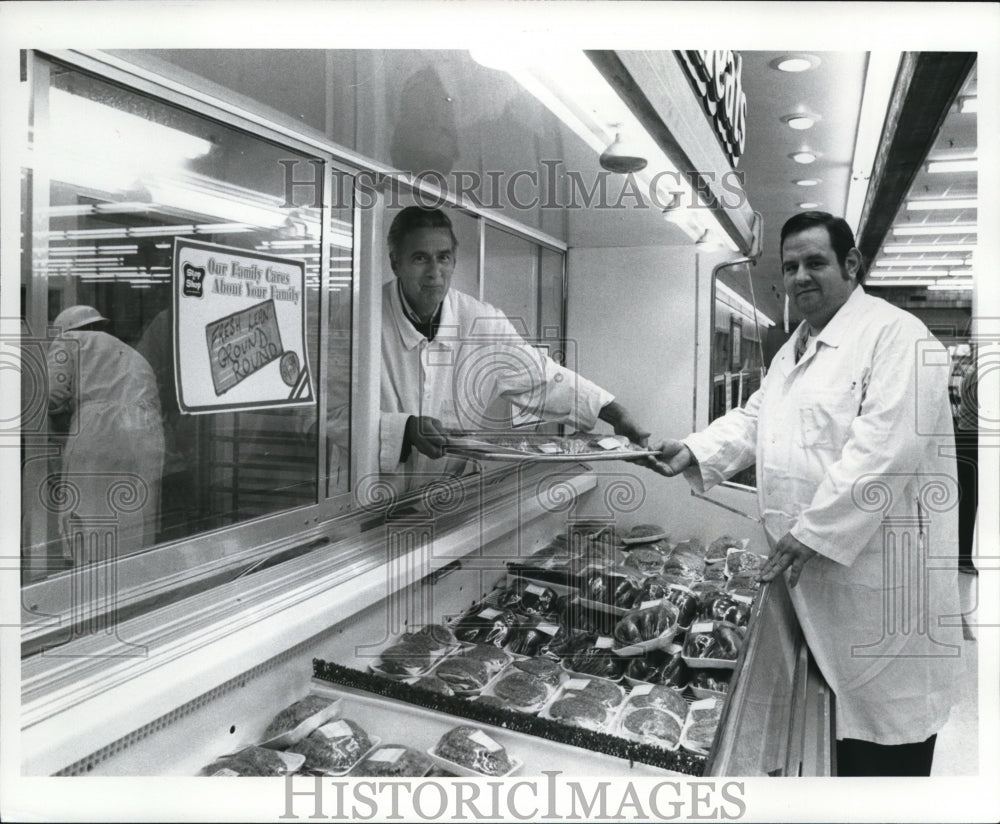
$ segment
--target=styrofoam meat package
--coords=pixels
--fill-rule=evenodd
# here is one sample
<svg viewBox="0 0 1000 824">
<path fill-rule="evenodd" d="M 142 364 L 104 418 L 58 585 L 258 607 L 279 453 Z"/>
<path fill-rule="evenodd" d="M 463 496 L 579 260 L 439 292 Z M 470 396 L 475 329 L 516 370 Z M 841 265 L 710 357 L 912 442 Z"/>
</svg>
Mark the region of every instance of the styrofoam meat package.
<svg viewBox="0 0 1000 824">
<path fill-rule="evenodd" d="M 606 679 L 570 673 L 569 678 L 563 682 L 539 713 L 539 717 L 555 720 L 571 725 L 599 731 L 607 731 L 617 709 L 625 698 L 625 691 L 618 685 Z"/>
<path fill-rule="evenodd" d="M 273 749 L 284 749 L 304 738 L 321 725 L 338 716 L 343 702 L 332 693 L 325 693 L 321 687 L 313 685 L 312 692 L 278 712 L 265 729 L 260 746 Z"/>
<path fill-rule="evenodd" d="M 446 732 L 432 748 L 427 751 L 428 756 L 440 767 L 449 773 L 474 777 L 488 776 L 502 778 L 512 775 L 523 766 L 523 762 L 509 754 L 504 746 L 496 739 L 495 734 L 468 724 L 462 724 Z"/>
<path fill-rule="evenodd" d="M 693 695 L 699 699 L 710 698 L 718 698 L 723 701 L 730 690 L 734 670 L 719 668 L 712 669 L 691 669 L 689 688 Z"/>
<path fill-rule="evenodd" d="M 628 684 L 633 687 L 643 684 L 655 684 L 665 686 L 676 691 L 682 691 L 688 686 L 691 676 L 691 671 L 681 655 L 682 646 L 676 642 L 664 649 L 655 649 L 630 659 L 626 670 L 625 679 Z"/>
<path fill-rule="evenodd" d="M 678 749 L 687 710 L 687 704 L 677 691 L 657 685 L 641 685 L 634 688 L 618 713 L 614 726 L 615 735 L 644 743 L 651 743 L 669 750 Z"/>
<path fill-rule="evenodd" d="M 481 692 L 481 698 L 497 698 L 504 706 L 522 712 L 532 714 L 537 713 L 556 690 L 566 675 L 559 664 L 546 658 L 515 660 L 491 680 Z"/>
<path fill-rule="evenodd" d="M 705 755 L 710 752 L 721 717 L 723 701 L 715 697 L 695 701 L 690 705 L 687 719 L 681 734 L 680 742 L 684 749 L 696 754 Z"/>
<path fill-rule="evenodd" d="M 240 751 L 219 757 L 200 771 L 203 776 L 226 777 L 268 777 L 288 775 L 297 772 L 302 766 L 306 756 L 300 754 L 290 753 L 259 746 L 249 746 Z"/>
<path fill-rule="evenodd" d="M 371 736 L 355 721 L 348 719 L 337 719 L 323 724 L 307 736 L 289 748 L 285 752 L 301 754 L 305 760 L 301 770 L 316 774 L 331 776 L 343 776 L 370 752 L 380 744 L 381 740 L 378 736 Z"/>
<path fill-rule="evenodd" d="M 368 666 L 373 673 L 397 680 L 426 674 L 439 660 L 455 651 L 459 646 L 452 629 L 442 625 L 428 625 L 416 632 L 404 633 L 394 637 L 380 653 L 378 660 Z"/>
<path fill-rule="evenodd" d="M 725 567 L 726 577 L 731 579 L 738 576 L 751 576 L 755 578 L 767 561 L 766 557 L 749 551 L 743 548 L 729 548 L 727 552 Z"/>
<path fill-rule="evenodd" d="M 347 773 L 352 777 L 423 777 L 432 769 L 433 763 L 427 754 L 404 744 L 391 743 L 381 745 L 372 750 Z"/>
<path fill-rule="evenodd" d="M 684 661 L 692 668 L 735 668 L 744 640 L 744 629 L 735 625 L 718 621 L 700 621 L 692 624 L 687 634 L 682 650 Z"/>
<path fill-rule="evenodd" d="M 616 654 L 623 656 L 641 655 L 651 649 L 666 648 L 670 643 L 678 629 L 678 608 L 667 600 L 663 600 L 644 604 L 622 617 L 614 627 L 613 635 L 618 645 L 615 650 Z"/>
<path fill-rule="evenodd" d="M 706 550 L 705 557 L 706 564 L 713 565 L 725 562 L 730 548 L 745 550 L 750 540 L 746 538 L 740 539 L 727 535 L 723 535 L 711 542 Z"/>
</svg>

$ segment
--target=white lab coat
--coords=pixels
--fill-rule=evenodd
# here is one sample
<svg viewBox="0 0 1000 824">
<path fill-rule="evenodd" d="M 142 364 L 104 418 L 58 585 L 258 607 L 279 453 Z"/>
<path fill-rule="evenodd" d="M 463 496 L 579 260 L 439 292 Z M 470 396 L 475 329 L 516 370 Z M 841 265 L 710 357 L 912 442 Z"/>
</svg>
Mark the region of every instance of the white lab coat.
<svg viewBox="0 0 1000 824">
<path fill-rule="evenodd" d="M 148 362 L 133 348 L 105 332 L 73 329 L 52 342 L 47 357 L 49 414 L 56 415 L 72 414 L 63 457 L 63 480 L 70 484 L 75 505 L 63 518 L 63 534 L 69 535 L 69 517 L 75 514 L 79 518 L 116 517 L 118 555 L 125 555 L 150 547 L 155 543 L 164 452 L 164 442 L 156 378 Z M 75 557 L 77 564 L 90 559 L 88 547 L 83 547 L 84 557 Z"/>
<path fill-rule="evenodd" d="M 522 339 L 502 311 L 453 289 L 445 296 L 439 329 L 433 341 L 428 341 L 406 318 L 395 279 L 382 288 L 382 350 L 380 444 L 380 469 L 398 492 L 416 488 L 444 475 L 464 473 L 466 461 L 454 458 L 430 459 L 413 449 L 406 463 L 399 463 L 406 421 L 412 415 L 437 417 L 446 428 L 467 431 L 510 427 L 506 410 L 497 410 L 496 400 L 503 399 L 550 422 L 570 424 L 581 430 L 593 429 L 601 407 L 613 400 L 613 396 L 570 370 L 559 365 Z"/>
<path fill-rule="evenodd" d="M 836 738 L 854 738 L 888 745 L 922 741 L 942 728 L 953 702 L 956 676 L 962 673 L 960 615 L 955 569 L 957 553 L 957 484 L 948 390 L 949 364 L 947 353 L 917 318 L 857 289 L 808 347 L 798 365 L 794 361 L 795 334 L 778 352 L 760 388 L 742 409 L 735 410 L 684 440 L 699 463 L 685 473 L 695 489 L 704 490 L 756 461 L 759 507 L 771 547 L 787 532 L 820 554 L 806 564 L 791 598 L 811 651 L 836 696 Z"/>
</svg>

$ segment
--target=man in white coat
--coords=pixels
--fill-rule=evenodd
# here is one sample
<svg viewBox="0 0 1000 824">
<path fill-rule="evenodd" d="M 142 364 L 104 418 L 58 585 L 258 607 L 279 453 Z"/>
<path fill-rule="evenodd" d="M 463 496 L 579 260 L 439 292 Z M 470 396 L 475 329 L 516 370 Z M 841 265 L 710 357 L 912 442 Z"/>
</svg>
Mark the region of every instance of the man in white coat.
<svg viewBox="0 0 1000 824">
<path fill-rule="evenodd" d="M 763 524 L 772 552 L 760 576 L 766 582 L 786 572 L 794 607 L 813 656 L 835 695 L 838 775 L 930 775 L 936 733 L 946 721 L 963 668 L 956 569 L 957 497 L 948 393 L 949 361 L 945 350 L 916 317 L 864 292 L 862 260 L 847 222 L 826 213 L 808 212 L 791 217 L 780 232 L 784 287 L 806 320 L 777 354 L 760 388 L 742 409 L 735 409 L 699 433 L 661 445 L 659 458 L 700 492 L 755 463 Z"/>
<path fill-rule="evenodd" d="M 522 339 L 502 311 L 450 287 L 458 245 L 448 216 L 441 210 L 408 206 L 396 215 L 388 232 L 389 260 L 396 278 L 384 285 L 382 296 L 382 357 L 379 469 L 398 491 L 407 491 L 444 475 L 463 473 L 465 461 L 444 456 L 448 430 L 493 429 L 504 422 L 494 403 L 505 401 L 531 416 L 589 431 L 599 419 L 610 423 L 616 433 L 644 445 L 649 436 L 610 393 L 560 365 Z"/>
</svg>

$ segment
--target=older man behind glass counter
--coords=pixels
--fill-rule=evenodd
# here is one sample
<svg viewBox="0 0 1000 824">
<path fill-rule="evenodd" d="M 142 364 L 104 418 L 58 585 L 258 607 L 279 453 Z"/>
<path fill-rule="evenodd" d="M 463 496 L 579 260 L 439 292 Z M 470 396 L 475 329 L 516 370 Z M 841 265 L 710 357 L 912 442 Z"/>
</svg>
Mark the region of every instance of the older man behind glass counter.
<svg viewBox="0 0 1000 824">
<path fill-rule="evenodd" d="M 952 625 L 960 613 L 956 580 L 956 514 L 954 503 L 935 501 L 928 488 L 953 489 L 956 472 L 947 437 L 951 430 L 947 353 L 918 318 L 864 292 L 862 260 L 847 222 L 826 213 L 808 212 L 792 217 L 781 230 L 783 285 L 806 320 L 776 356 L 760 388 L 742 409 L 735 409 L 699 433 L 661 445 L 661 459 L 701 491 L 756 462 L 759 506 L 772 553 L 760 576 L 766 582 L 787 570 L 792 600 L 810 650 L 836 697 L 837 766 L 839 775 L 929 775 L 936 736 L 949 714 L 962 666 L 959 631 Z"/>
<path fill-rule="evenodd" d="M 649 435 L 607 391 L 554 362 L 522 339 L 505 315 L 492 306 L 450 288 L 458 244 L 449 218 L 442 210 L 405 207 L 393 220 L 388 235 L 389 256 L 395 279 L 383 286 L 380 451 L 380 470 L 402 481 L 402 489 L 409 489 L 446 474 L 462 473 L 464 461 L 444 457 L 447 430 L 495 428 L 500 421 L 491 420 L 493 402 L 500 398 L 547 421 L 568 424 L 587 432 L 601 419 L 635 443 L 645 444 Z"/>
</svg>

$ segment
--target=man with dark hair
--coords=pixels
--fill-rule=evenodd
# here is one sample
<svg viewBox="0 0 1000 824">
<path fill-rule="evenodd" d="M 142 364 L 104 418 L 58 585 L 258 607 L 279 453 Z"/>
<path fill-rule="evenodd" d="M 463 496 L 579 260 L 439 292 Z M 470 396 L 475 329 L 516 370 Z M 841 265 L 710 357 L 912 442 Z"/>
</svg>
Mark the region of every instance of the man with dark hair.
<svg viewBox="0 0 1000 824">
<path fill-rule="evenodd" d="M 521 338 L 505 315 L 494 307 L 450 287 L 458 245 L 449 217 L 440 210 L 409 206 L 396 215 L 388 233 L 389 257 L 395 278 L 382 288 L 382 360 L 379 468 L 403 491 L 445 474 L 461 474 L 465 461 L 444 458 L 448 430 L 497 429 L 509 424 L 509 414 L 499 413 L 495 404 L 502 400 L 533 416 L 589 432 L 600 418 L 635 443 L 645 444 L 649 435 L 607 391 L 556 363 Z"/>
<path fill-rule="evenodd" d="M 805 319 L 777 354 L 761 386 L 743 409 L 735 409 L 702 431 L 662 445 L 660 457 L 674 474 L 681 472 L 699 492 L 756 463 L 761 517 L 772 552 L 759 577 L 768 582 L 787 571 L 792 600 L 809 648 L 836 697 L 837 770 L 839 775 L 930 775 L 936 733 L 948 718 L 960 672 L 956 559 L 955 462 L 947 457 L 951 424 L 948 394 L 949 363 L 946 351 L 915 316 L 865 293 L 860 284 L 862 261 L 847 223 L 826 213 L 810 212 L 791 217 L 780 232 L 784 287 Z"/>
</svg>

